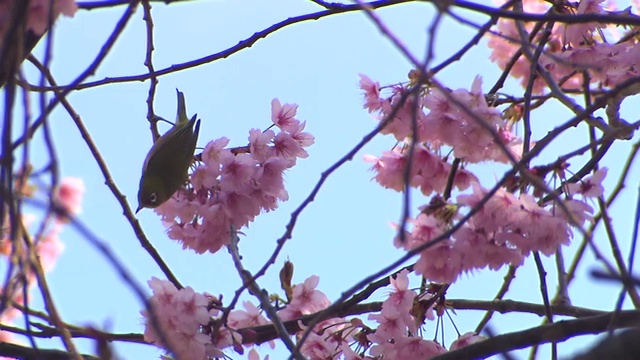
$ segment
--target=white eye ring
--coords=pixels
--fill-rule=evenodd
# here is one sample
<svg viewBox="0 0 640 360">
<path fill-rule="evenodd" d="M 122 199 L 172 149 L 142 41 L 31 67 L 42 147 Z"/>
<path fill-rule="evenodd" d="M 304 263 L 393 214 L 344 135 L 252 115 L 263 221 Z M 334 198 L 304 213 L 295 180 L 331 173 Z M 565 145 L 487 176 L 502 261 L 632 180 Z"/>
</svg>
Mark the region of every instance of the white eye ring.
<svg viewBox="0 0 640 360">
<path fill-rule="evenodd" d="M 156 203 L 157 199 L 157 197 L 156 193 L 151 193 L 149 198 L 152 203 Z"/>
</svg>

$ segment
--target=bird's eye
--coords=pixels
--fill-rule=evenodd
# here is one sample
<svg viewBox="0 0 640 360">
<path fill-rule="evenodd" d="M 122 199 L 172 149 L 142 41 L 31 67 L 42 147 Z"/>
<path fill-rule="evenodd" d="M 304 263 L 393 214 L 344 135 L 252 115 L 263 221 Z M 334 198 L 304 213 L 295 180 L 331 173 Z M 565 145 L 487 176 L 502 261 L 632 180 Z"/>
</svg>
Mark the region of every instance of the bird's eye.
<svg viewBox="0 0 640 360">
<path fill-rule="evenodd" d="M 157 199 L 157 197 L 156 193 L 151 193 L 149 199 L 151 203 L 156 203 Z"/>
</svg>

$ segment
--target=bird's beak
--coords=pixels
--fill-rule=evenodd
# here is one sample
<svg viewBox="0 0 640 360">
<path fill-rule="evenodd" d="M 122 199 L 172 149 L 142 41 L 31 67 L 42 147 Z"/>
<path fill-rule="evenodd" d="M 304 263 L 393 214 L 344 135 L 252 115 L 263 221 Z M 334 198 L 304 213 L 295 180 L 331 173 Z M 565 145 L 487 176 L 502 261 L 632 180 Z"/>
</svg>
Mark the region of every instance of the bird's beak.
<svg viewBox="0 0 640 360">
<path fill-rule="evenodd" d="M 143 207 L 143 206 L 139 204 L 137 210 L 136 208 L 135 214 L 137 214 Z"/>
</svg>

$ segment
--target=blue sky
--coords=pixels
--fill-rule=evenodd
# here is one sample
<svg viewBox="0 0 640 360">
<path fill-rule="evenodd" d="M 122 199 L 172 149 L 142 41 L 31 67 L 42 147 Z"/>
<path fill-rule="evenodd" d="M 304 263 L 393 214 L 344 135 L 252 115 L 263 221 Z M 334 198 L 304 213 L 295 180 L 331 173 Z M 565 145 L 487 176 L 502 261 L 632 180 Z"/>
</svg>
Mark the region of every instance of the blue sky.
<svg viewBox="0 0 640 360">
<path fill-rule="evenodd" d="M 239 245 L 247 268 L 257 270 L 269 256 L 295 208 L 304 200 L 323 172 L 347 152 L 377 124 L 362 107 L 358 73 L 363 73 L 384 85 L 405 81 L 411 66 L 361 13 L 348 13 L 289 26 L 224 59 L 159 78 L 155 112 L 171 120 L 175 113 L 175 87 L 186 93 L 188 114 L 197 112 L 202 121 L 198 146 L 225 135 L 233 146 L 245 145 L 250 129 L 270 126 L 270 100 L 299 104 L 298 118 L 307 121 L 307 129 L 317 141 L 308 151 L 310 155 L 285 175 L 290 199 L 276 211 L 261 215 L 246 229 Z M 402 207 L 401 195 L 372 183 L 368 164 L 361 159 L 364 154 L 379 154 L 395 145 L 392 137 L 379 136 L 330 177 L 313 203 L 303 212 L 277 264 L 259 283 L 271 292 L 279 291 L 277 271 L 287 257 L 295 264 L 294 283 L 314 274 L 320 276 L 319 288 L 334 300 L 343 290 L 404 254 L 392 245 L 394 231 L 388 224 L 399 220 Z M 222 0 L 153 5 L 155 40 L 154 65 L 157 70 L 221 51 L 261 30 L 290 17 L 322 10 L 310 1 L 298 0 L 263 1 L 255 0 L 229 1 Z M 103 327 L 115 332 L 142 332 L 141 304 L 99 253 L 70 227 L 61 236 L 67 248 L 48 280 L 63 318 L 70 323 Z M 129 82 L 95 87 L 71 93 L 68 97 L 97 143 L 117 185 L 134 209 L 141 164 L 152 142 L 146 119 L 148 82 Z M 152 276 L 163 276 L 141 247 L 67 113 L 59 106 L 50 117 L 63 176 L 83 177 L 87 189 L 80 219 L 102 238 L 143 285 Z M 226 251 L 198 256 L 168 239 L 157 215 L 146 209 L 137 216 L 146 234 L 183 284 L 230 299 L 240 283 Z M 57 21 L 52 72 L 60 84 L 68 84 L 91 62 L 123 12 L 124 6 L 106 10 L 79 11 L 74 18 Z M 145 73 L 145 29 L 141 7 L 108 57 L 91 80 Z M 377 12 L 385 23 L 417 57 L 422 58 L 434 7 L 426 3 L 397 5 Z M 489 60 L 485 40 L 438 76 L 449 88 L 469 88 L 476 74 L 483 75 L 486 91 L 501 73 Z M 588 254 L 570 291 L 575 306 L 611 309 L 618 295 L 617 288 L 588 279 L 585 271 L 596 266 L 593 256 Z M 448 291 L 448 298 L 491 299 L 501 284 L 506 268 L 497 272 L 483 271 L 463 277 Z M 473 35 L 474 29 L 447 19 L 438 31 L 434 64 L 450 56 Z M 631 232 L 630 214 L 638 189 L 631 183 L 613 207 L 612 215 L 622 249 L 628 249 Z M 541 303 L 533 260 L 528 258 L 506 298 Z M 534 138 L 539 138 L 571 115 L 563 108 L 549 104 L 533 114 Z M 494 315 L 493 330 L 499 333 L 523 329 L 542 322 L 536 315 Z M 585 139 L 586 127 L 578 127 L 544 152 L 540 164 L 580 146 L 575 139 Z M 632 142 L 616 144 L 602 162 L 611 169 L 606 184 L 613 185 Z M 125 359 L 157 358 L 160 352 L 151 346 L 117 345 L 117 352 Z M 454 318 L 461 332 L 472 331 L 484 313 L 459 310 Z M 489 165 L 474 168 L 488 187 L 507 170 L 505 166 Z M 589 342 L 590 338 L 571 341 L 560 346 L 560 354 L 567 354 Z M 41 165 L 46 160 L 39 137 L 34 138 L 33 162 Z M 550 289 L 555 290 L 553 259 L 545 259 Z M 510 81 L 504 91 L 520 95 L 523 91 L 516 81 Z M 412 211 L 429 200 L 414 193 Z M 446 321 L 447 346 L 456 337 L 452 326 Z M 425 326 L 425 338 L 433 338 L 435 322 Z M 35 84 L 37 73 L 26 64 L 27 77 Z M 477 23 L 483 23 L 485 18 L 458 11 Z M 606 238 L 597 232 L 596 241 L 606 250 Z M 630 179 L 638 179 L 640 169 L 636 164 Z M 80 341 L 86 351 L 92 351 L 92 343 Z M 570 162 L 577 169 L 585 159 L 577 159 Z M 546 358 L 550 348 L 544 347 L 540 358 Z M 283 352 L 275 352 L 273 358 L 283 358 Z M 383 291 L 371 300 L 384 299 Z M 575 245 L 564 251 L 571 255 Z"/>
</svg>

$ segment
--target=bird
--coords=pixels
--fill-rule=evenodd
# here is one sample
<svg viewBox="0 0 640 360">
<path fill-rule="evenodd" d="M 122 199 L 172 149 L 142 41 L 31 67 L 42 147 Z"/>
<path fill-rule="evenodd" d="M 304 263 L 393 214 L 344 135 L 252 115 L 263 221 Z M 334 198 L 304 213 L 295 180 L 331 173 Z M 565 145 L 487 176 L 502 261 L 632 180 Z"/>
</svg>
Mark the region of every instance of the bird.
<svg viewBox="0 0 640 360">
<path fill-rule="evenodd" d="M 146 156 L 143 164 L 138 193 L 138 205 L 136 214 L 143 208 L 155 208 L 166 202 L 188 179 L 188 169 L 192 163 L 199 132 L 200 122 L 196 113 L 191 119 L 187 118 L 185 97 L 182 92 L 176 89 L 178 102 L 176 121 L 173 127 L 156 140 Z"/>
</svg>

